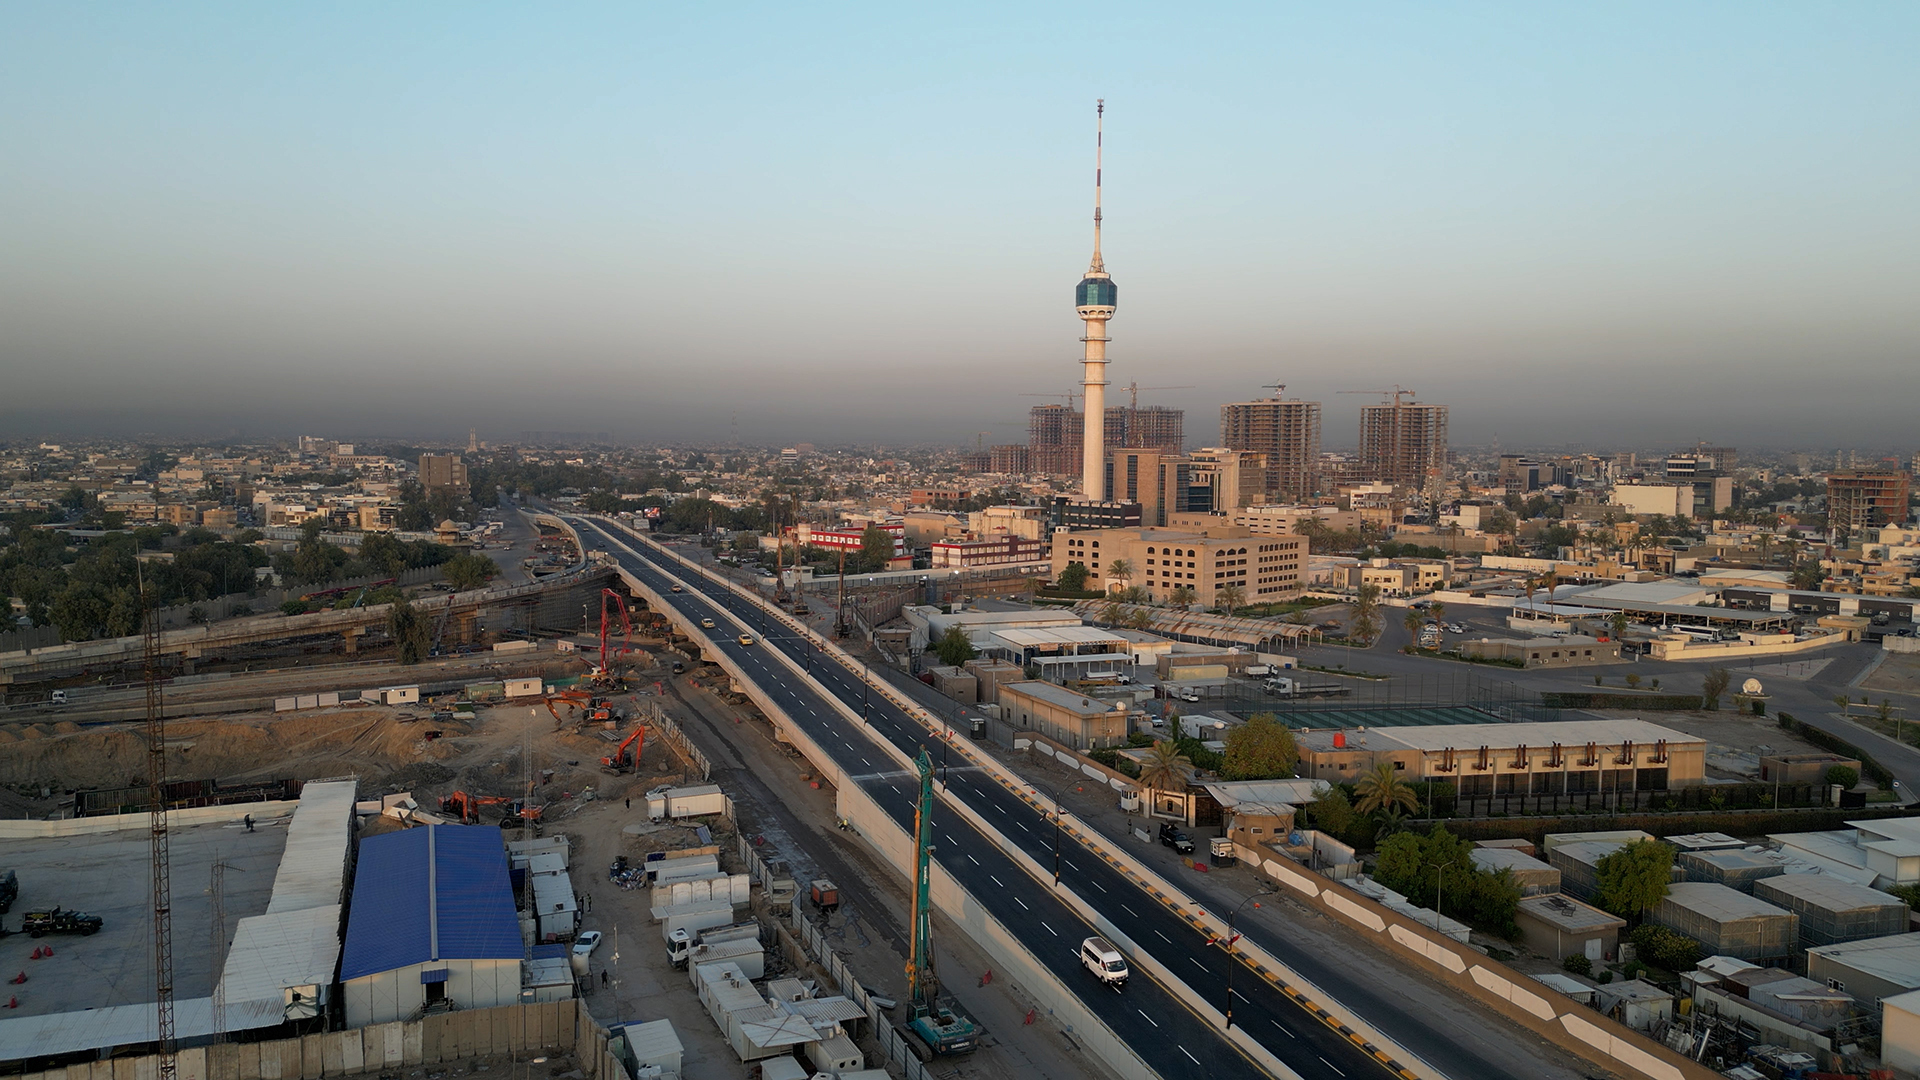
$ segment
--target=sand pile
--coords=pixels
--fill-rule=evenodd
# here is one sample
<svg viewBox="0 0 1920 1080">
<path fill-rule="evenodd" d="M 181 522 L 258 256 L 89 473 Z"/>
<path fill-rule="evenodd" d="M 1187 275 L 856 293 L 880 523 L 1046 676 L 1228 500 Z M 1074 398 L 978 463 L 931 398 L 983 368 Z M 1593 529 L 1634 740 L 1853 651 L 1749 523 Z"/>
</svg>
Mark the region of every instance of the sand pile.
<svg viewBox="0 0 1920 1080">
<path fill-rule="evenodd" d="M 411 765 L 440 760 L 455 752 L 445 739 L 428 740 L 428 730 L 454 736 L 465 733 L 464 723 L 401 722 L 388 710 L 330 710 L 296 717 L 176 721 L 167 723 L 168 775 L 180 779 L 316 778 L 356 773 L 372 781 Z M 38 724 L 9 729 L 14 739 L 0 738 L 0 785 L 49 785 L 63 789 L 145 783 L 145 743 L 138 724 L 88 729 L 65 723 L 61 732 Z"/>
</svg>

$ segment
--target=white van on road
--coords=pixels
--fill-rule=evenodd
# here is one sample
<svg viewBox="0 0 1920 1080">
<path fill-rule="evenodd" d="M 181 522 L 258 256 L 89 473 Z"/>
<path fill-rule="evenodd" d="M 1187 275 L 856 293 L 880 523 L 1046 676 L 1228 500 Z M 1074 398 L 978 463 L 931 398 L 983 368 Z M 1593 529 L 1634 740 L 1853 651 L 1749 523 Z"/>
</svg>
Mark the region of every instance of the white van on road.
<svg viewBox="0 0 1920 1080">
<path fill-rule="evenodd" d="M 1124 958 L 1115 947 L 1102 937 L 1095 936 L 1084 939 L 1080 951 L 1081 963 L 1107 984 L 1119 988 L 1123 986 L 1131 972 Z"/>
</svg>

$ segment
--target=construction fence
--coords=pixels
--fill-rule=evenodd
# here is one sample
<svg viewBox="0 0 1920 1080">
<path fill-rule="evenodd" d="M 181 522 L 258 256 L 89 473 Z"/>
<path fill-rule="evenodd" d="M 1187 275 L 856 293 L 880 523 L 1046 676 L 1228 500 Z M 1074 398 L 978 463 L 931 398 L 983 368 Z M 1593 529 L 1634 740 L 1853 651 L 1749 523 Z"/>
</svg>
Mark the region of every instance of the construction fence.
<svg viewBox="0 0 1920 1080">
<path fill-rule="evenodd" d="M 646 702 L 640 722 L 648 726 L 682 758 L 698 771 L 703 781 L 710 781 L 712 766 L 707 757 L 666 713 L 657 700 Z"/>
</svg>

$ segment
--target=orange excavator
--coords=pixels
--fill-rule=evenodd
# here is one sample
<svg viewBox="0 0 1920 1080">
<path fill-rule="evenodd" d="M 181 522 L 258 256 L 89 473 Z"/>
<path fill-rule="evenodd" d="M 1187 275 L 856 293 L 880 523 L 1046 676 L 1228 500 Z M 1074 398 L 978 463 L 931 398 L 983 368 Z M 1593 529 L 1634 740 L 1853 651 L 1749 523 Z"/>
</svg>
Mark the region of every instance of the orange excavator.
<svg viewBox="0 0 1920 1080">
<path fill-rule="evenodd" d="M 627 738 L 621 742 L 615 753 L 602 759 L 601 763 L 603 771 L 616 775 L 636 771 L 644 748 L 645 727 L 637 725 Z"/>
<path fill-rule="evenodd" d="M 480 796 L 460 791 L 455 791 L 441 800 L 441 812 L 454 815 L 464 824 L 479 823 L 479 808 L 483 806 L 507 805 L 511 800 L 503 796 Z"/>
<path fill-rule="evenodd" d="M 569 690 L 549 695 L 542 700 L 556 721 L 556 731 L 566 724 L 567 720 L 556 707 L 556 703 L 572 708 L 587 709 L 593 696 L 586 690 Z"/>
</svg>

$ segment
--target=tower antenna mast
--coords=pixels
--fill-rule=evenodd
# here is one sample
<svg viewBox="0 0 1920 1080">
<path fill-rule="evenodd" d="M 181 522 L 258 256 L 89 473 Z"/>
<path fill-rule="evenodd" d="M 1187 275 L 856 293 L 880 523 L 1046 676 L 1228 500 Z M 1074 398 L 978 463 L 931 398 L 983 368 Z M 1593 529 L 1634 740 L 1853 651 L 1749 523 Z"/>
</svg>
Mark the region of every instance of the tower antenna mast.
<svg viewBox="0 0 1920 1080">
<path fill-rule="evenodd" d="M 1095 502 L 1105 499 L 1105 411 L 1107 323 L 1116 311 L 1116 288 L 1105 268 L 1101 248 L 1103 167 L 1104 98 L 1097 101 L 1094 245 L 1090 266 L 1076 290 L 1076 311 L 1085 323 L 1082 387 L 1083 398 L 1082 497 Z"/>
<path fill-rule="evenodd" d="M 1094 228 L 1094 245 L 1090 268 L 1090 272 L 1105 272 L 1101 249 L 1103 163 L 1103 133 L 1104 99 L 1097 99 L 1096 144 L 1096 170 L 1095 203 L 1093 218 Z"/>
</svg>

